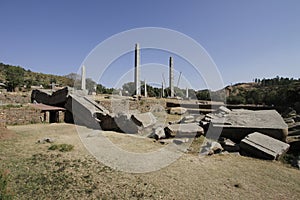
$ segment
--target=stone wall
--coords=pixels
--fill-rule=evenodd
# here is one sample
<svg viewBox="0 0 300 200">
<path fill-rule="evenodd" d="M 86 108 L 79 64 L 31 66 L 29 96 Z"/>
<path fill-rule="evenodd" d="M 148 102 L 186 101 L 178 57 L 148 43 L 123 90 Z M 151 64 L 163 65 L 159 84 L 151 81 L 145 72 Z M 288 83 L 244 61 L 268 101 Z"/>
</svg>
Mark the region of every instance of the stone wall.
<svg viewBox="0 0 300 200">
<path fill-rule="evenodd" d="M 5 111 L 4 113 L 1 109 L 0 111 L 0 128 L 5 127 L 6 127 L 6 116 Z"/>
<path fill-rule="evenodd" d="M 20 125 L 37 123 L 41 123 L 42 121 L 43 113 L 41 113 L 41 111 L 28 106 L 23 106 L 25 107 L 15 108 L 5 108 L 0 111 L 2 113 L 4 113 L 5 117 L 5 121 L 6 125 Z"/>
<path fill-rule="evenodd" d="M 41 110 L 33 108 L 29 106 L 24 106 L 17 108 L 12 107 L 14 108 L 8 107 L 0 108 L 0 128 L 1 126 L 12 125 L 23 125 L 28 124 L 45 123 L 49 123 L 49 111 L 48 113 L 47 111 L 45 116 L 44 113 L 41 113 Z M 64 112 L 59 111 L 59 122 L 64 122 Z M 46 121 L 44 118 L 46 115 Z"/>
<path fill-rule="evenodd" d="M 160 108 L 164 109 L 166 108 L 166 104 L 165 100 L 160 100 L 160 101 L 156 99 L 155 100 L 151 99 L 141 99 L 143 100 L 138 100 L 134 101 L 130 100 L 107 100 L 95 101 L 98 103 L 103 106 L 108 110 L 111 112 L 115 111 L 120 112 L 125 112 L 128 110 L 138 110 L 143 113 L 146 112 L 152 111 L 154 109 Z"/>
</svg>

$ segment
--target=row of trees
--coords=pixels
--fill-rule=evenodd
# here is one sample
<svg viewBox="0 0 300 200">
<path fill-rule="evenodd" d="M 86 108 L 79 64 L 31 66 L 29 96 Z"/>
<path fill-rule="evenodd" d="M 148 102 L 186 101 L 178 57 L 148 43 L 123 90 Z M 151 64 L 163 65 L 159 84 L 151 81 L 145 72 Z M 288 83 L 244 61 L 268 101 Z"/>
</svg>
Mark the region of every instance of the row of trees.
<svg viewBox="0 0 300 200">
<path fill-rule="evenodd" d="M 122 92 L 124 95 L 131 96 L 135 94 L 136 93 L 135 89 L 135 85 L 134 82 L 129 82 L 122 85 Z M 147 90 L 147 95 L 150 97 L 161 97 L 162 95 L 162 89 L 160 88 L 154 87 L 150 85 L 146 84 Z M 184 98 L 185 96 L 186 98 L 186 89 L 181 89 L 177 87 L 174 87 L 174 90 L 175 96 Z M 196 99 L 196 94 L 194 90 L 193 89 L 189 89 L 188 94 L 189 92 L 189 97 L 192 98 Z M 166 97 L 170 96 L 171 92 L 170 93 L 170 88 L 165 88 L 164 91 L 164 97 Z M 143 81 L 141 83 L 141 95 L 144 95 L 144 90 L 145 85 Z"/>
<path fill-rule="evenodd" d="M 255 79 L 255 84 L 247 88 L 243 87 L 243 84 L 239 84 L 232 86 L 230 95 L 226 99 L 227 103 L 234 104 L 262 104 L 280 106 L 292 106 L 300 102 L 300 80 L 285 78 L 278 76 L 272 79 Z M 8 91 L 13 91 L 17 88 L 26 86 L 28 89 L 32 85 L 43 85 L 44 88 L 50 88 L 52 82 L 64 86 L 69 86 L 77 88 L 81 88 L 81 82 L 79 74 L 72 73 L 64 77 L 44 74 L 32 72 L 21 67 L 17 66 L 6 65 L 0 62 L 0 81 L 5 82 Z M 86 80 L 86 87 L 89 92 L 94 92 L 104 94 L 108 94 L 117 93 L 121 90 L 123 95 L 132 96 L 135 92 L 135 87 L 133 82 L 125 83 L 121 89 L 108 88 L 102 85 L 97 83 L 88 77 Z M 202 90 L 196 91 L 192 89 L 188 89 L 189 97 L 193 99 L 206 100 L 210 100 L 225 101 L 225 95 L 224 90 L 214 92 L 209 90 Z M 161 97 L 162 93 L 161 88 L 157 88 L 150 85 L 146 85 L 147 91 L 149 97 Z M 174 92 L 177 97 L 186 97 L 186 90 L 175 87 Z M 170 96 L 170 89 L 166 88 L 164 91 L 164 97 Z M 141 81 L 141 90 L 143 96 L 145 84 Z"/>
<path fill-rule="evenodd" d="M 276 88 L 270 89 L 266 88 L 252 89 L 236 95 L 231 95 L 227 98 L 227 102 L 233 104 L 256 104 L 277 105 L 291 105 L 295 102 L 299 101 L 300 103 L 300 88 L 288 87 L 289 88 L 281 87 L 280 88 Z"/>
<path fill-rule="evenodd" d="M 188 95 L 190 99 L 208 100 L 221 101 L 225 101 L 225 90 L 215 91 L 206 90 L 202 90 L 196 91 L 192 89 L 188 89 Z M 122 93 L 128 96 L 131 96 L 135 94 L 135 87 L 134 82 L 129 82 L 125 83 L 122 87 Z M 149 97 L 160 97 L 162 96 L 162 92 L 161 88 L 159 88 L 153 87 L 147 84 L 147 93 Z M 186 98 L 186 89 L 182 89 L 177 87 L 174 87 L 174 92 L 176 97 Z M 164 88 L 164 97 L 166 97 L 170 96 L 171 92 L 170 93 L 170 88 L 166 88 L 165 90 Z M 144 89 L 145 85 L 144 82 L 141 82 L 141 92 L 143 96 L 144 94 Z"/>
<path fill-rule="evenodd" d="M 300 78 L 299 80 L 284 78 L 277 77 L 273 79 L 268 79 L 258 80 L 258 85 L 252 87 L 247 89 L 242 87 L 235 87 L 233 93 L 227 97 L 227 102 L 233 104 L 261 104 L 279 106 L 291 106 L 293 107 L 300 102 Z"/>
<path fill-rule="evenodd" d="M 53 75 L 31 72 L 30 70 L 26 70 L 23 68 L 19 66 L 5 65 L 7 64 L 0 63 L 0 82 L 4 82 L 6 84 L 8 92 L 9 91 L 14 91 L 18 88 L 31 88 L 31 86 L 38 86 L 42 85 L 45 88 L 51 88 L 51 83 L 56 83 L 60 85 L 67 86 L 73 86 L 74 82 L 75 81 L 71 79 L 66 77 Z"/>
<path fill-rule="evenodd" d="M 254 79 L 254 82 L 259 84 L 263 86 L 267 86 L 282 85 L 288 85 L 294 82 L 294 81 L 298 81 L 296 79 L 292 78 L 286 78 L 277 76 L 274 78 L 268 79 L 262 78 L 264 79 L 257 79 L 259 78 Z M 298 80 L 299 81 L 300 81 L 300 77 Z"/>
</svg>

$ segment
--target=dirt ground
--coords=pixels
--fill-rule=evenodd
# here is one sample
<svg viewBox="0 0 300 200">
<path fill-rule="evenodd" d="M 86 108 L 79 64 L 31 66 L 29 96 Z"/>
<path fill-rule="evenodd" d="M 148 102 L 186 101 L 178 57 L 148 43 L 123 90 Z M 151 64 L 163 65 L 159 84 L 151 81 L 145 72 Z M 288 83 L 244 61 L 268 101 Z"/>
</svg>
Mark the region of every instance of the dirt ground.
<svg viewBox="0 0 300 200">
<path fill-rule="evenodd" d="M 40 124 L 21 126 L 9 126 L 8 129 L 11 135 L 0 140 L 0 170 L 9 170 L 9 188 L 16 199 L 300 199 L 300 171 L 276 161 L 267 161 L 234 155 L 216 155 L 204 157 L 199 157 L 196 152 L 183 154 L 178 160 L 168 166 L 157 171 L 145 173 L 127 173 L 113 169 L 100 162 L 87 151 L 80 138 L 74 125 L 61 123 L 59 124 Z M 120 148 L 133 152 L 149 152 L 162 148 L 166 145 L 147 138 L 136 137 L 113 132 L 106 132 L 102 134 Z M 48 149 L 52 144 L 48 143 L 42 144 L 36 142 L 46 136 L 55 140 L 53 144 L 69 144 L 74 146 L 73 150 L 66 152 Z"/>
</svg>

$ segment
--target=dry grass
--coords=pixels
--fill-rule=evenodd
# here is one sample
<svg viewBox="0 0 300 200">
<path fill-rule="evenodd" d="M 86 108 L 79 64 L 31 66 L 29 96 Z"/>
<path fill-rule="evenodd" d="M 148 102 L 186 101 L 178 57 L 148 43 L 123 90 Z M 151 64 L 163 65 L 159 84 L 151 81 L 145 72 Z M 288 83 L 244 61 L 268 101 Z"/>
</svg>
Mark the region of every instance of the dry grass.
<svg viewBox="0 0 300 200">
<path fill-rule="evenodd" d="M 199 157 L 196 153 L 186 154 L 167 167 L 155 172 L 140 174 L 133 174 L 116 171 L 100 163 L 87 152 L 80 140 L 73 125 L 65 124 L 37 124 L 39 125 L 16 126 L 9 127 L 9 130 L 16 132 L 16 136 L 0 140 L 0 170 L 10 170 L 8 186 L 13 193 L 16 199 L 300 199 L 300 171 L 277 162 L 266 161 L 233 155 L 216 155 L 208 157 Z M 113 142 L 118 143 L 121 148 L 127 148 L 132 151 L 157 149 L 160 145 L 148 139 L 135 138 L 108 131 L 107 136 Z M 55 138 L 55 144 L 69 144 L 74 146 L 73 150 L 68 152 L 52 151 L 47 149 L 53 144 L 36 144 L 37 140 L 45 137 Z M 201 142 L 201 138 L 193 144 L 196 149 Z M 131 146 L 129 141 L 134 141 Z"/>
</svg>

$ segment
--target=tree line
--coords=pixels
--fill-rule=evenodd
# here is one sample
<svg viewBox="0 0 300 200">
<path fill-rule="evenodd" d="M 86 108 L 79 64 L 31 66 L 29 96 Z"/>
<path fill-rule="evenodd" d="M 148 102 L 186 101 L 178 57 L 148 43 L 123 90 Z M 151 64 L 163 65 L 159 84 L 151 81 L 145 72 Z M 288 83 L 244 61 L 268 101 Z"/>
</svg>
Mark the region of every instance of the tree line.
<svg viewBox="0 0 300 200">
<path fill-rule="evenodd" d="M 274 106 L 296 107 L 300 106 L 300 79 L 286 78 L 280 77 L 276 77 L 271 79 L 255 79 L 255 83 L 252 87 L 248 88 L 241 87 L 237 85 L 232 87 L 229 92 L 230 93 L 227 98 L 227 103 L 234 104 L 260 104 Z"/>
<path fill-rule="evenodd" d="M 211 91 L 207 89 L 196 91 L 190 88 L 188 91 L 190 99 L 222 101 L 225 101 L 230 104 L 254 104 L 267 105 L 300 107 L 300 79 L 278 77 L 267 79 L 266 78 L 260 79 L 256 78 L 250 87 L 243 87 L 242 83 L 226 87 L 225 90 L 215 91 Z M 33 85 L 41 85 L 45 88 L 51 88 L 51 84 L 54 83 L 61 86 L 68 86 L 80 89 L 81 79 L 80 75 L 74 73 L 64 76 L 58 76 L 33 72 L 25 69 L 19 66 L 5 65 L 7 64 L 0 63 L 0 81 L 6 84 L 8 91 L 14 91 L 18 88 L 25 88 L 29 89 Z M 124 83 L 121 89 L 108 88 L 101 84 L 97 83 L 90 78 L 86 78 L 86 87 L 89 93 L 95 92 L 99 94 L 118 94 L 122 91 L 122 95 L 131 96 L 135 94 L 135 87 L 133 82 Z M 148 97 L 162 97 L 162 89 L 146 84 Z M 186 95 L 186 89 L 182 89 L 177 87 L 174 87 L 175 96 L 184 98 Z M 170 88 L 164 88 L 164 97 L 170 96 Z M 141 90 L 143 96 L 144 94 L 144 89 L 145 85 L 143 81 L 141 83 Z"/>
</svg>

